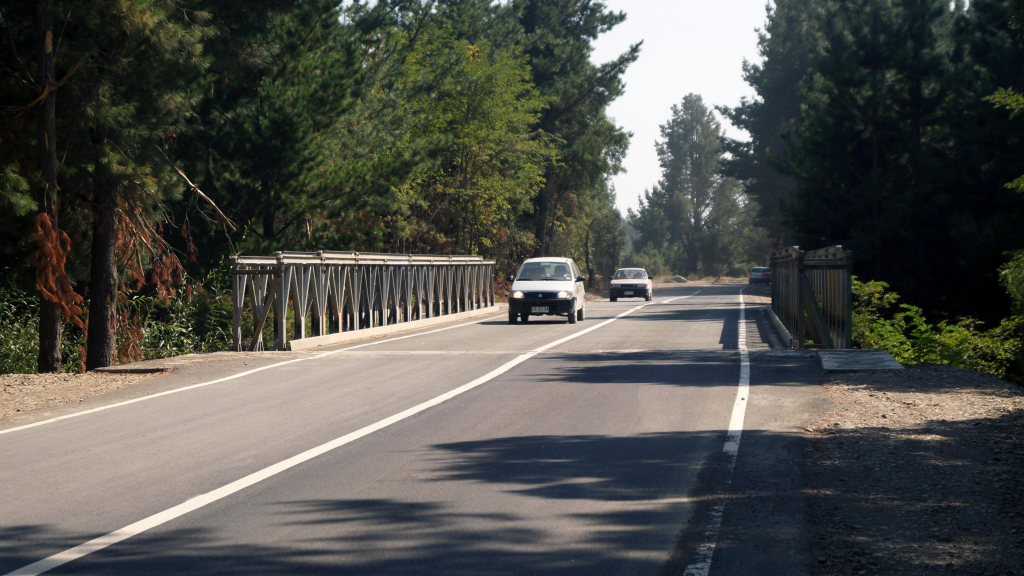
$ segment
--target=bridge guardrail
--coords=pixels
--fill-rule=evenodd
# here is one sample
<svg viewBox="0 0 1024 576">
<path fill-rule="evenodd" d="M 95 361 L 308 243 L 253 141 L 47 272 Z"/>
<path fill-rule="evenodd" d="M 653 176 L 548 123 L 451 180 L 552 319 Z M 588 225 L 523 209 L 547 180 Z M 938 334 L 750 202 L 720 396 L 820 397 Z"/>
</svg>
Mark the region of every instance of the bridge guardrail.
<svg viewBox="0 0 1024 576">
<path fill-rule="evenodd" d="M 435 317 L 495 306 L 494 285 L 495 262 L 476 256 L 442 256 L 321 251 L 313 252 L 281 251 L 274 256 L 236 256 L 231 259 L 233 287 L 233 341 L 235 350 L 264 350 L 263 333 L 267 320 L 272 318 L 274 349 L 283 351 L 289 342 L 288 318 L 290 310 L 293 322 L 292 339 L 305 339 L 308 319 L 313 337 Z M 251 335 L 243 341 L 243 319 L 247 304 L 252 313 Z"/>
<path fill-rule="evenodd" d="M 772 253 L 770 265 L 772 272 L 772 310 L 793 338 L 793 346 L 803 349 L 809 336 L 816 344 L 832 349 L 847 349 L 852 347 L 852 253 L 838 245 L 811 251 L 803 251 L 797 246 L 789 247 Z"/>
</svg>

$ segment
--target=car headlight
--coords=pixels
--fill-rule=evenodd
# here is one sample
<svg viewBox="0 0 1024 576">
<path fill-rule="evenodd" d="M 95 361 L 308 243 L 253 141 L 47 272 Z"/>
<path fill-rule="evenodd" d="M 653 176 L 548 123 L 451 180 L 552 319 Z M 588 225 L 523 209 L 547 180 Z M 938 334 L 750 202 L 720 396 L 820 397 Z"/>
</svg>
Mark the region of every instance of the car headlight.
<svg viewBox="0 0 1024 576">
<path fill-rule="evenodd" d="M 522 291 L 515 291 L 512 295 L 512 297 L 516 299 L 520 299 L 524 297 L 524 295 Z"/>
<path fill-rule="evenodd" d="M 571 297 L 572 295 L 570 292 L 566 291 L 561 291 L 557 293 L 557 298 L 562 299 L 567 299 Z"/>
</svg>

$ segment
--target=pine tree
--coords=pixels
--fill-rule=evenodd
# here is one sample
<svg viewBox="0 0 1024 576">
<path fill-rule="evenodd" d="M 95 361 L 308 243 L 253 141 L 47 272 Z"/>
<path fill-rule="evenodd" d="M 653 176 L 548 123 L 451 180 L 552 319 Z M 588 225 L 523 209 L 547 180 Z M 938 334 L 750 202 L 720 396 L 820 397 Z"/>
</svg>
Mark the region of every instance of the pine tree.
<svg viewBox="0 0 1024 576">
<path fill-rule="evenodd" d="M 561 143 L 558 148 L 557 161 L 549 164 L 545 172 L 545 182 L 534 201 L 533 229 L 536 240 L 534 257 L 551 252 L 552 232 L 561 228 L 563 218 L 570 217 L 577 197 L 594 193 L 602 187 L 605 179 L 621 170 L 621 161 L 628 146 L 630 135 L 614 124 L 605 114 L 607 106 L 624 92 L 622 77 L 627 67 L 639 57 L 639 43 L 611 62 L 596 66 L 590 60 L 593 40 L 622 22 L 626 15 L 608 11 L 602 3 L 588 0 L 519 0 L 512 3 L 525 34 L 523 46 L 533 72 L 533 81 L 541 95 L 548 99 L 548 108 L 541 117 L 537 128 L 556 137 Z"/>
<path fill-rule="evenodd" d="M 793 214 L 799 244 L 816 246 L 839 243 L 855 251 L 857 272 L 865 277 L 883 278 L 912 303 L 954 314 L 979 314 L 987 319 L 1001 318 L 1009 304 L 995 276 L 1004 252 L 1011 247 L 1022 205 L 1003 186 L 1020 160 L 1003 161 L 1010 124 L 982 100 L 999 86 L 992 81 L 1000 77 L 1020 82 L 1022 57 L 1006 33 L 1007 3 L 1002 1 L 972 2 L 970 8 L 941 1 L 834 0 L 822 25 L 823 47 L 815 57 L 815 75 L 806 85 L 798 151 L 794 164 L 800 184 Z M 943 290 L 933 289 L 941 278 Z"/>
<path fill-rule="evenodd" d="M 743 62 L 743 78 L 758 94 L 754 99 L 743 98 L 739 106 L 733 108 L 723 107 L 718 108 L 735 126 L 748 132 L 751 138 L 749 142 L 725 138 L 722 143 L 729 156 L 724 162 L 726 173 L 744 182 L 746 192 L 759 206 L 757 217 L 759 224 L 767 229 L 774 247 L 792 244 L 793 235 L 787 219 L 797 181 L 792 176 L 791 156 L 793 147 L 798 144 L 798 122 L 801 111 L 802 86 L 813 70 L 813 55 L 817 50 L 823 0 L 780 0 L 767 7 L 767 21 L 763 30 L 758 32 L 759 63 Z"/>
<path fill-rule="evenodd" d="M 146 270 L 154 267 L 154 278 L 166 278 L 178 260 L 168 253 L 158 231 L 162 203 L 180 191 L 177 176 L 172 174 L 161 151 L 183 132 L 195 99 L 186 80 L 205 65 L 202 55 L 202 41 L 210 32 L 207 13 L 196 9 L 196 4 L 153 0 L 142 2 L 80 2 L 64 24 L 67 49 L 79 59 L 75 80 L 62 91 L 78 110 L 66 118 L 75 126 L 68 144 L 69 162 L 78 167 L 67 174 L 69 187 L 91 191 L 92 212 L 89 292 L 89 317 L 86 368 L 91 369 L 111 365 L 117 358 L 118 292 L 129 286 L 140 287 L 146 280 Z"/>
</svg>

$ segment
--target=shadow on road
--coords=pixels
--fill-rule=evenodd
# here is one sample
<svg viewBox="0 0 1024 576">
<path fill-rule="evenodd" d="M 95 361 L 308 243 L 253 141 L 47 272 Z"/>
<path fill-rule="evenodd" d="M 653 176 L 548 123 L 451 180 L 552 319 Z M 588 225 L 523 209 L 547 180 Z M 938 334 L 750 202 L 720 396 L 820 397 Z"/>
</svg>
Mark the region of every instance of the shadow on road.
<svg viewBox="0 0 1024 576">
<path fill-rule="evenodd" d="M 744 555 L 773 554 L 788 535 L 766 520 L 791 504 L 811 501 L 819 516 L 872 514 L 905 531 L 896 542 L 880 525 L 831 526 L 825 548 L 838 550 L 819 565 L 791 566 L 793 573 L 957 574 L 1012 573 L 1021 569 L 1007 545 L 1016 536 L 990 533 L 954 534 L 947 530 L 977 514 L 1009 514 L 1017 509 L 1009 470 L 997 463 L 973 463 L 979 474 L 965 476 L 961 469 L 969 464 L 953 441 L 979 426 L 999 428 L 1018 415 L 1001 418 L 929 423 L 930 440 L 894 438 L 884 430 L 831 431 L 828 447 L 816 458 L 806 486 L 794 481 L 800 470 L 767 468 L 748 454 L 772 445 L 802 445 L 801 436 L 746 430 L 735 480 L 724 484 L 720 458 L 705 463 L 691 502 L 678 479 L 693 474 L 701 463 L 684 457 L 720 445 L 725 432 L 651 434 L 627 437 L 587 436 L 524 436 L 435 445 L 427 456 L 437 464 L 432 482 L 454 483 L 450 501 L 423 502 L 398 499 L 329 499 L 271 503 L 272 512 L 249 527 L 258 535 L 261 524 L 277 537 L 272 543 L 226 543 L 219 531 L 197 527 L 156 530 L 65 566 L 61 574 L 186 574 L 452 574 L 456 575 L 616 573 L 627 567 L 630 574 L 681 574 L 706 531 L 710 507 L 724 502 L 726 510 L 715 560 L 718 574 L 742 574 Z M 588 525 L 590 537 L 583 550 L 554 550 L 548 545 L 557 533 L 522 527 L 517 511 L 465 512 L 459 504 L 459 484 L 489 484 L 516 495 L 551 501 L 583 500 L 629 504 L 629 510 L 564 516 L 562 522 Z M 100 534 L 67 535 L 44 525 L 0 529 L 0 570 L 5 572 Z M 858 461 L 829 460 L 829 447 L 846 442 L 870 443 L 889 456 L 885 467 Z M 963 489 L 992 491 L 989 506 L 972 509 L 955 500 L 942 500 L 939 485 L 967 481 Z M 692 517 L 681 533 L 679 551 L 668 566 L 655 559 L 668 551 L 657 535 L 681 527 L 692 511 Z M 885 473 L 904 476 L 909 491 L 896 494 L 877 491 L 873 479 Z M 943 558 L 922 556 L 921 549 L 948 550 Z"/>
</svg>

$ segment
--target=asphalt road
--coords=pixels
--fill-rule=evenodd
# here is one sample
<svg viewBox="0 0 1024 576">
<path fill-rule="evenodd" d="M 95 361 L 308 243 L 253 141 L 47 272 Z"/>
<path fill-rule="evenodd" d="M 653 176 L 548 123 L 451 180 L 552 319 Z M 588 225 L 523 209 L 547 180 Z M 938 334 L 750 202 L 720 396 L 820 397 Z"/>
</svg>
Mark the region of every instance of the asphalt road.
<svg viewBox="0 0 1024 576">
<path fill-rule="evenodd" d="M 736 467 L 723 449 L 740 390 L 740 285 L 659 289 L 653 301 L 591 302 L 586 321 L 571 326 L 561 319 L 509 326 L 504 314 L 443 330 L 335 347 L 336 352 L 248 355 L 227 361 L 195 364 L 126 391 L 96 398 L 80 407 L 27 416 L 0 424 L 0 574 L 18 571 L 69 574 L 703 574 L 710 557 L 710 574 L 810 574 L 800 494 L 802 441 L 797 431 L 817 408 L 819 375 L 810 357 L 771 349 L 770 326 L 760 307 L 745 307 L 745 346 L 750 352 L 750 386 Z M 284 359 L 297 361 L 221 382 L 30 428 L 12 427 L 269 366 Z"/>
</svg>

